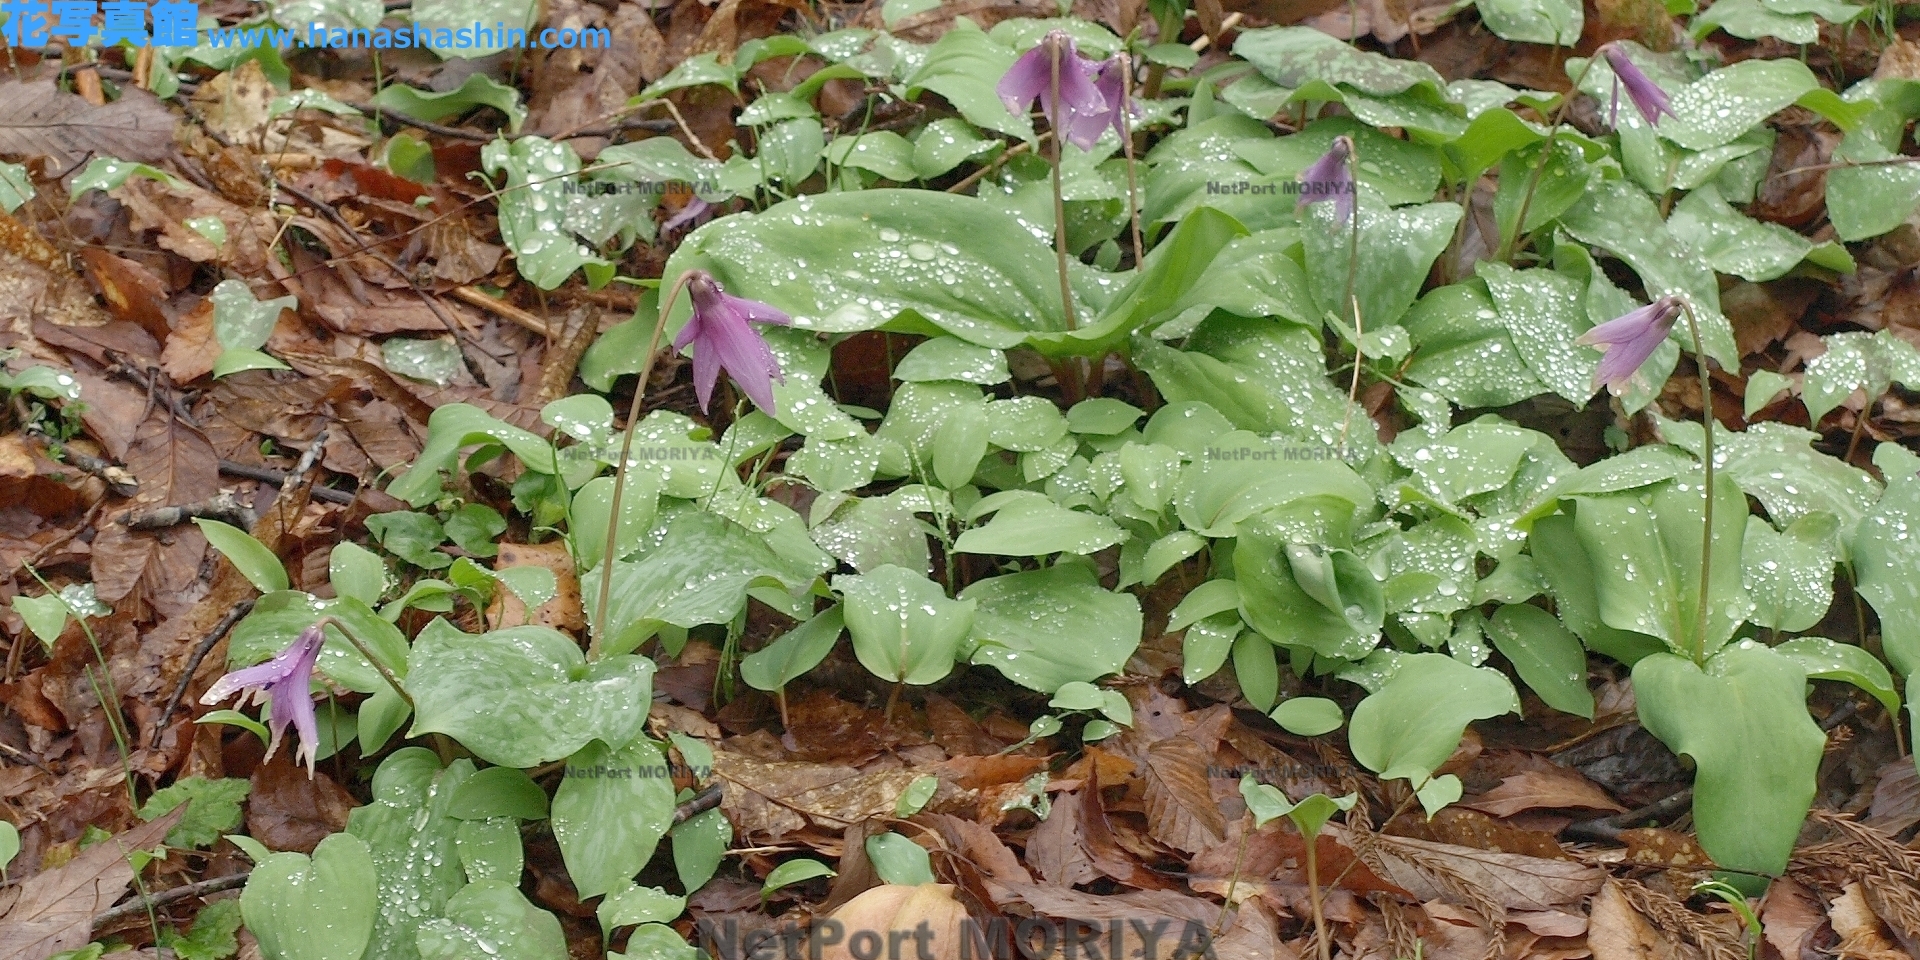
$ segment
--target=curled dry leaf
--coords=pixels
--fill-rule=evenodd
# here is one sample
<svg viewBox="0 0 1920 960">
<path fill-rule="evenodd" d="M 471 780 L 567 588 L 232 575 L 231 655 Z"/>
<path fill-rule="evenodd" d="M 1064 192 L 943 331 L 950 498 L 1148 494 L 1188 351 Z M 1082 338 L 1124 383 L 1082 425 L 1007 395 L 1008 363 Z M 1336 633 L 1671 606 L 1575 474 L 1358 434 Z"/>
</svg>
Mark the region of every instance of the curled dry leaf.
<svg viewBox="0 0 1920 960">
<path fill-rule="evenodd" d="M 1894 945 L 1889 931 L 1868 904 L 1860 883 L 1847 884 L 1842 895 L 1830 906 L 1829 917 L 1835 931 L 1841 938 L 1837 951 L 1838 955 L 1856 960 L 1907 960 L 1911 955 Z"/>
</svg>

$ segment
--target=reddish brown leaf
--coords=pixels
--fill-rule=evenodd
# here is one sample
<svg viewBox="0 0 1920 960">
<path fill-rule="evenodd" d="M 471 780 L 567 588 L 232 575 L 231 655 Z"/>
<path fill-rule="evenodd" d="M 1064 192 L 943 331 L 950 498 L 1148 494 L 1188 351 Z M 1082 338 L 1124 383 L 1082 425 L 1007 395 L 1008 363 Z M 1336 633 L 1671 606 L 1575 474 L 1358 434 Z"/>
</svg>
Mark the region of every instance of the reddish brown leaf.
<svg viewBox="0 0 1920 960">
<path fill-rule="evenodd" d="M 259 766 L 251 777 L 252 788 L 247 805 L 248 833 L 271 849 L 309 853 L 328 835 L 345 829 L 349 812 L 357 805 L 354 798 L 323 772 L 309 777 L 307 771 L 294 765 L 284 749 L 271 760 Z"/>
<path fill-rule="evenodd" d="M 1625 861 L 1639 865 L 1658 866 L 1686 870 L 1712 869 L 1712 861 L 1692 836 L 1665 828 L 1635 828 L 1620 831 L 1620 840 L 1627 845 Z"/>
<path fill-rule="evenodd" d="M 92 919 L 121 897 L 135 876 L 127 853 L 156 846 L 186 812 L 184 805 L 162 817 L 91 846 L 63 865 L 30 878 L 19 886 L 0 892 L 0 960 L 41 960 L 55 953 L 82 948 L 90 941 Z"/>
<path fill-rule="evenodd" d="M 1156 742 L 1147 749 L 1144 770 L 1146 806 L 1150 828 L 1154 837 L 1179 850 L 1194 854 L 1221 840 L 1225 832 L 1224 819 L 1212 796 L 1206 770 L 1211 754 L 1197 742 L 1182 736 Z"/>
<path fill-rule="evenodd" d="M 1388 833 L 1436 842 L 1549 859 L 1570 859 L 1552 834 L 1518 827 L 1495 820 L 1477 811 L 1451 806 L 1428 819 L 1402 818 L 1389 825 Z"/>
<path fill-rule="evenodd" d="M 1770 885 L 1758 911 L 1761 919 L 1766 940 L 1785 958 L 1799 958 L 1810 945 L 1815 934 L 1826 922 L 1826 914 L 1818 898 L 1804 887 L 1789 878 L 1779 878 Z M 1911 763 L 1901 763 L 1911 769 Z"/>
<path fill-rule="evenodd" d="M 95 247 L 87 247 L 79 251 L 79 256 L 113 316 L 117 319 L 134 323 L 156 338 L 164 340 L 169 335 L 169 324 L 163 308 L 167 298 L 167 291 L 162 281 L 144 266 Z"/>
<path fill-rule="evenodd" d="M 1090 882 L 1098 875 L 1082 844 L 1081 833 L 1082 804 L 1079 793 L 1064 793 L 1053 799 L 1051 813 L 1027 836 L 1026 861 L 1049 883 L 1060 886 L 1075 886 Z"/>
<path fill-rule="evenodd" d="M 1081 792 L 1082 802 L 1081 830 L 1083 846 L 1091 862 L 1097 870 L 1122 883 L 1142 889 L 1163 890 L 1175 888 L 1175 883 L 1142 865 L 1136 857 L 1118 842 L 1108 819 L 1097 778 L 1098 766 L 1089 768 L 1094 775 Z"/>
<path fill-rule="evenodd" d="M 161 355 L 161 367 L 177 384 L 188 384 L 211 372 L 215 361 L 224 348 L 217 340 L 213 322 L 213 304 L 211 298 L 206 298 L 182 318 L 166 340 L 166 345 Z"/>
</svg>

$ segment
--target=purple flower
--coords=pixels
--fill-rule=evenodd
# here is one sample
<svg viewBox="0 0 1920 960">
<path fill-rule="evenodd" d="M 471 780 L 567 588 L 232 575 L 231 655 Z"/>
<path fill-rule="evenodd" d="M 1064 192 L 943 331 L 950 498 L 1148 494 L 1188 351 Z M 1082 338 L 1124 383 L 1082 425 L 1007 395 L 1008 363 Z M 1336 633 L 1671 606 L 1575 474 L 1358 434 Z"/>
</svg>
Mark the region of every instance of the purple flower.
<svg viewBox="0 0 1920 960">
<path fill-rule="evenodd" d="M 1670 295 L 1591 329 L 1576 339 L 1576 343 L 1596 348 L 1604 353 L 1592 384 L 1596 390 L 1603 384 L 1615 395 L 1622 393 L 1638 370 L 1667 337 L 1685 306 L 1679 297 Z"/>
<path fill-rule="evenodd" d="M 767 304 L 726 294 L 712 276 L 702 271 L 692 271 L 686 283 L 692 300 L 692 316 L 673 341 L 675 350 L 694 345 L 693 363 L 696 394 L 703 411 L 707 410 L 714 385 L 722 368 L 758 407 L 772 415 L 776 409 L 771 384 L 784 381 L 784 376 L 767 344 L 749 323 L 791 324 L 791 317 Z"/>
<path fill-rule="evenodd" d="M 1079 56 L 1071 36 L 1060 30 L 1049 32 L 1041 43 L 1015 61 L 997 84 L 996 91 L 1009 112 L 1024 116 L 1037 99 L 1055 133 L 1083 150 L 1089 149 L 1109 125 L 1117 123 L 1115 107 L 1094 80 L 1100 65 Z M 1056 96 L 1053 80 L 1054 57 L 1059 57 L 1059 88 Z M 1115 74 L 1111 82 L 1117 86 L 1120 77 Z"/>
<path fill-rule="evenodd" d="M 1617 126 L 1620 89 L 1623 85 L 1636 110 L 1649 125 L 1656 125 L 1661 115 L 1676 116 L 1666 93 L 1632 62 L 1622 49 L 1610 43 L 1603 46 L 1599 52 L 1606 59 L 1614 74 L 1610 120 L 1610 126 Z"/>
<path fill-rule="evenodd" d="M 1356 186 L 1351 170 L 1353 143 L 1350 137 L 1342 135 L 1335 138 L 1329 150 L 1300 175 L 1300 191 L 1295 210 L 1302 210 L 1311 204 L 1327 201 L 1334 202 L 1337 222 L 1348 222 L 1353 215 Z"/>
<path fill-rule="evenodd" d="M 267 704 L 270 708 L 270 740 L 267 757 L 274 756 L 288 722 L 292 723 L 302 743 L 295 759 L 296 764 L 304 760 L 312 776 L 317 746 L 317 726 L 310 689 L 314 668 L 324 642 L 323 624 L 315 624 L 305 630 L 279 655 L 259 665 L 229 672 L 217 681 L 201 699 L 201 703 L 211 705 L 219 702 L 236 692 L 243 692 L 237 706 L 245 706 L 250 702 Z"/>
<path fill-rule="evenodd" d="M 1127 133 L 1124 124 L 1125 115 L 1121 113 L 1121 104 L 1125 101 L 1129 113 L 1135 117 L 1141 114 L 1139 106 L 1127 99 L 1125 87 L 1125 72 L 1130 68 L 1128 58 L 1117 55 L 1099 64 L 1094 84 L 1106 106 L 1104 118 L 1093 118 L 1097 121 L 1105 120 L 1094 128 L 1089 143 L 1096 139 L 1109 126 L 1123 139 Z"/>
<path fill-rule="evenodd" d="M 675 213 L 662 223 L 660 233 L 667 234 L 683 227 L 700 223 L 712 216 L 713 206 L 696 196 L 690 196 L 686 203 Z"/>
</svg>

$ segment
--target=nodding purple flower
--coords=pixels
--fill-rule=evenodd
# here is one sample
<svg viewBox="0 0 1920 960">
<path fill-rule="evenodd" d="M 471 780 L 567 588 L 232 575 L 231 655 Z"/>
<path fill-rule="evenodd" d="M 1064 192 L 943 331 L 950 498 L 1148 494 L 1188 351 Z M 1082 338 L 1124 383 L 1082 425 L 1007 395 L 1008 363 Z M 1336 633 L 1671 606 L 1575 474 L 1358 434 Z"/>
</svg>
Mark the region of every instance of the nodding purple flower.
<svg viewBox="0 0 1920 960">
<path fill-rule="evenodd" d="M 201 703 L 211 705 L 219 702 L 236 692 L 243 693 L 237 706 L 246 706 L 249 702 L 266 704 L 270 707 L 268 759 L 274 755 L 288 724 L 292 723 L 301 741 L 295 760 L 296 764 L 304 761 L 313 776 L 317 741 L 317 725 L 310 688 L 314 668 L 324 642 L 323 623 L 307 627 L 281 654 L 259 665 L 229 672 L 216 682 L 201 699 Z"/>
<path fill-rule="evenodd" d="M 679 210 L 662 223 L 660 230 L 661 234 L 669 234 L 683 227 L 700 223 L 712 217 L 714 207 L 697 196 L 691 196 Z"/>
<path fill-rule="evenodd" d="M 1025 53 L 1008 69 L 995 88 L 1006 109 L 1019 116 L 1027 113 L 1037 99 L 1056 135 L 1084 150 L 1090 148 L 1109 125 L 1116 123 L 1115 106 L 1096 84 L 1095 75 L 1101 68 L 1099 63 L 1081 58 L 1070 35 L 1057 29 L 1048 33 L 1039 45 Z M 1053 84 L 1055 56 L 1059 64 L 1059 85 L 1057 96 Z M 1116 73 L 1112 82 L 1117 85 L 1119 78 Z"/>
<path fill-rule="evenodd" d="M 1351 169 L 1353 142 L 1346 134 L 1335 138 L 1329 150 L 1300 174 L 1300 191 L 1295 210 L 1303 210 L 1309 205 L 1330 200 L 1335 207 L 1337 221 L 1344 223 L 1353 218 L 1356 188 Z"/>
<path fill-rule="evenodd" d="M 1092 139 L 1096 139 L 1110 125 L 1116 134 L 1124 139 L 1127 134 L 1125 119 L 1127 115 L 1138 116 L 1141 112 L 1139 106 L 1126 97 L 1125 72 L 1130 69 L 1130 61 L 1122 55 L 1117 55 L 1099 64 L 1094 84 L 1106 106 L 1105 118 L 1093 118 L 1096 123 L 1102 120 L 1092 134 Z M 1121 105 L 1124 101 L 1128 114 L 1123 114 Z"/>
<path fill-rule="evenodd" d="M 675 350 L 693 344 L 694 385 L 701 408 L 706 412 L 719 373 L 723 368 L 756 406 L 772 415 L 776 409 L 771 385 L 784 382 L 784 376 L 764 339 L 752 328 L 751 323 L 791 325 L 790 316 L 764 303 L 726 294 L 712 276 L 703 271 L 691 271 L 686 283 L 692 302 L 692 315 L 673 342 Z"/>
<path fill-rule="evenodd" d="M 1667 337 L 1685 306 L 1679 297 L 1669 295 L 1589 330 L 1576 339 L 1576 343 L 1596 348 L 1604 353 L 1594 378 L 1593 385 L 1596 390 L 1603 384 L 1616 396 L 1623 392 L 1639 369 Z"/>
<path fill-rule="evenodd" d="M 1617 126 L 1620 90 L 1623 86 L 1637 111 L 1649 125 L 1656 125 L 1661 115 L 1676 116 L 1667 94 L 1630 60 L 1622 49 L 1610 42 L 1600 48 L 1599 54 L 1604 56 L 1614 74 L 1609 126 Z"/>
</svg>

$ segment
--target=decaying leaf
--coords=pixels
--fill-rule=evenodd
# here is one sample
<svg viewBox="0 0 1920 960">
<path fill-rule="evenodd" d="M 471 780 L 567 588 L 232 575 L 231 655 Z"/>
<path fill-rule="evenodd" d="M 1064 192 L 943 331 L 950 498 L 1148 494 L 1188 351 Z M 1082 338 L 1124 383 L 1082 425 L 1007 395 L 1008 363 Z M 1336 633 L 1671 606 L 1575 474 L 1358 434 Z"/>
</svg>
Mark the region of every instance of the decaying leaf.
<svg viewBox="0 0 1920 960">
<path fill-rule="evenodd" d="M 122 896 L 135 876 L 126 854 L 158 845 L 187 812 L 184 805 L 166 815 L 90 846 L 65 864 L 33 876 L 20 885 L 0 891 L 0 960 L 41 960 L 55 953 L 82 948 L 90 941 L 92 919 Z"/>
<path fill-rule="evenodd" d="M 837 832 L 854 822 L 892 812 L 902 791 L 920 775 L 917 771 L 898 769 L 864 773 L 850 766 L 798 762 L 770 762 L 723 750 L 715 750 L 714 775 L 724 786 L 723 807 L 738 834 L 776 841 L 788 834 L 811 825 Z"/>
<path fill-rule="evenodd" d="M 1220 840 L 1225 833 L 1225 821 L 1211 794 L 1206 770 L 1211 758 L 1201 745 L 1184 736 L 1153 743 L 1146 751 L 1144 773 L 1149 824 L 1155 837 L 1182 851 L 1194 853 Z"/>
<path fill-rule="evenodd" d="M 126 86 L 120 99 L 103 106 L 93 106 L 83 97 L 59 90 L 51 80 L 0 83 L 0 154 L 18 156 L 44 156 L 63 168 L 74 165 L 93 155 L 137 161 L 156 161 L 169 154 L 178 120 L 161 102 L 145 91 Z"/>
</svg>

